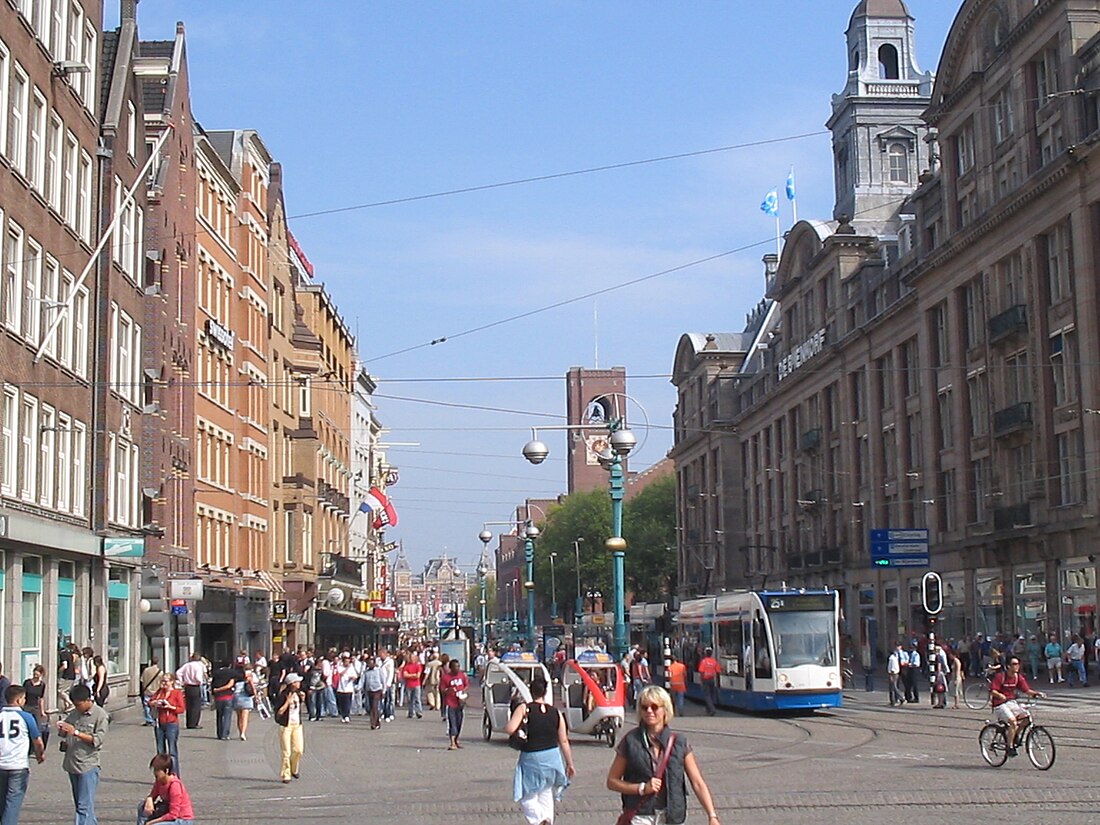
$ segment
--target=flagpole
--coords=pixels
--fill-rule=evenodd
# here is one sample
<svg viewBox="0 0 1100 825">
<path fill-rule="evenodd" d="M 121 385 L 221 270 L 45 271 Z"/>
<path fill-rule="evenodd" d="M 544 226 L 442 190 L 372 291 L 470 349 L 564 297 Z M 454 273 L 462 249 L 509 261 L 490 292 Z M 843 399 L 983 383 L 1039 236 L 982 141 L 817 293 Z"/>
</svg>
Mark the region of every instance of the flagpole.
<svg viewBox="0 0 1100 825">
<path fill-rule="evenodd" d="M 792 221 L 792 225 L 797 224 L 798 220 L 797 213 L 797 199 L 791 199 L 793 216 Z"/>
<path fill-rule="evenodd" d="M 776 233 L 777 257 L 781 257 L 781 228 L 780 217 L 777 211 L 775 219 Z"/>
</svg>

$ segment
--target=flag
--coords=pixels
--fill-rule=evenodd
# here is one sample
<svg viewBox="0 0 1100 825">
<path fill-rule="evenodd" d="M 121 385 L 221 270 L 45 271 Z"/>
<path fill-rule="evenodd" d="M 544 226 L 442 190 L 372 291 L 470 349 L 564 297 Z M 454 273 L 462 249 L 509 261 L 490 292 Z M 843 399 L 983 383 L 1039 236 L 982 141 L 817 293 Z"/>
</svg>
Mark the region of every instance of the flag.
<svg viewBox="0 0 1100 825">
<path fill-rule="evenodd" d="M 796 198 L 794 171 L 792 167 L 790 172 L 786 181 L 786 195 L 788 200 L 793 202 Z"/>
<path fill-rule="evenodd" d="M 760 207 L 763 212 L 769 216 L 778 217 L 779 209 L 777 190 L 771 190 L 766 196 Z"/>
<path fill-rule="evenodd" d="M 372 525 L 375 529 L 381 529 L 388 526 L 395 527 L 398 523 L 398 515 L 393 505 L 385 494 L 376 487 L 372 487 L 361 504 L 359 511 L 372 514 L 374 518 Z"/>
</svg>

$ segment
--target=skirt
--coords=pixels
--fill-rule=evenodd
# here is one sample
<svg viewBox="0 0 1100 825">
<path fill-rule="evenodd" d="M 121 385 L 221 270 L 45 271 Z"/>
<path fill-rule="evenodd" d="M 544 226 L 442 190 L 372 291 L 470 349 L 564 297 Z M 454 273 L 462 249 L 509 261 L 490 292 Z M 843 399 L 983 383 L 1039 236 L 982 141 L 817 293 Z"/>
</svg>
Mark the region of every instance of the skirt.
<svg viewBox="0 0 1100 825">
<path fill-rule="evenodd" d="M 569 783 L 565 773 L 564 762 L 559 748 L 556 746 L 550 749 L 533 752 L 524 752 L 520 754 L 514 774 L 513 795 L 516 802 L 547 788 L 555 788 L 555 799 L 560 799 Z"/>
</svg>

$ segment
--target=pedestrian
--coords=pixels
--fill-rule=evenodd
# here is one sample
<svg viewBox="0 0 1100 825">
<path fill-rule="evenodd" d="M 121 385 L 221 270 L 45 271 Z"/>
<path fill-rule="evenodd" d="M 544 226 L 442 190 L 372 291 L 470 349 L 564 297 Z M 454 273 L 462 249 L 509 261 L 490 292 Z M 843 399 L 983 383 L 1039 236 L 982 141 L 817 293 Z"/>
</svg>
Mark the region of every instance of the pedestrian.
<svg viewBox="0 0 1100 825">
<path fill-rule="evenodd" d="M 450 742 L 448 749 L 453 750 L 463 748 L 459 740 L 461 733 L 464 715 L 464 710 L 469 685 L 467 677 L 462 671 L 458 659 L 452 659 L 449 663 L 448 671 L 441 679 L 441 688 L 448 724 L 448 734 Z"/>
<path fill-rule="evenodd" d="M 372 656 L 368 656 L 363 675 L 363 700 L 369 712 L 371 730 L 375 730 L 381 727 L 381 712 L 383 689 L 382 675 L 376 659 Z"/>
<path fill-rule="evenodd" d="M 423 682 L 426 704 L 429 709 L 436 710 L 440 708 L 439 685 L 441 670 L 441 664 L 438 654 L 433 650 L 428 657 L 425 667 Z"/>
<path fill-rule="evenodd" d="M 960 701 L 963 697 L 965 677 L 965 671 L 960 657 L 952 651 L 949 654 L 949 661 L 951 694 L 953 702 L 952 708 L 958 710 Z"/>
<path fill-rule="evenodd" d="M 179 775 L 181 766 L 178 747 L 179 733 L 179 714 L 185 709 L 186 701 L 183 692 L 175 685 L 175 677 L 169 673 L 162 674 L 158 689 L 150 699 L 150 705 L 156 714 L 155 739 L 157 753 L 170 755 L 173 759 L 173 773 Z"/>
<path fill-rule="evenodd" d="M 669 675 L 669 689 L 674 700 L 675 711 L 676 715 L 684 715 L 685 701 L 687 686 L 687 667 L 674 652 L 670 656 Z"/>
<path fill-rule="evenodd" d="M 1069 667 L 1069 684 L 1072 688 L 1077 681 L 1083 687 L 1088 687 L 1085 663 L 1085 645 L 1080 635 L 1074 635 L 1070 644 L 1066 651 L 1066 657 Z"/>
<path fill-rule="evenodd" d="M 58 734 L 66 738 L 63 768 L 69 777 L 75 812 L 74 825 L 99 825 L 95 810 L 96 794 L 100 777 L 100 752 L 105 742 L 109 721 L 107 712 L 93 701 L 91 690 L 87 684 L 76 684 L 70 691 L 70 699 L 75 707 L 64 720 L 58 722 Z"/>
<path fill-rule="evenodd" d="M 919 690 L 917 682 L 921 666 L 921 658 L 918 640 L 914 638 L 911 642 L 911 648 L 908 653 L 902 652 L 907 659 L 907 665 L 902 671 L 906 703 L 919 703 Z"/>
<path fill-rule="evenodd" d="M 394 721 L 394 690 L 396 670 L 393 659 L 387 648 L 382 648 L 379 655 L 379 664 L 383 681 L 383 721 Z"/>
<path fill-rule="evenodd" d="M 227 660 L 222 660 L 211 676 L 211 690 L 215 707 L 216 723 L 216 735 L 219 740 L 228 741 L 230 737 L 233 709 L 234 690 L 236 682 L 236 671 L 232 668 Z"/>
<path fill-rule="evenodd" d="M 632 685 L 634 669 L 634 664 L 635 652 L 634 648 L 630 648 L 624 654 L 620 662 L 620 666 L 626 688 L 625 691 L 625 699 L 629 707 L 634 707 L 634 690 Z"/>
<path fill-rule="evenodd" d="M 37 719 L 25 709 L 26 695 L 24 688 L 10 685 L 5 692 L 3 708 L 0 712 L 0 822 L 4 825 L 17 825 L 23 800 L 29 783 L 29 757 L 32 750 L 39 765 L 45 760 L 45 746 Z"/>
<path fill-rule="evenodd" d="M 503 731 L 511 737 L 522 732 L 519 756 L 513 777 L 513 799 L 518 802 L 529 825 L 540 825 L 553 822 L 555 801 L 559 800 L 575 770 L 564 717 L 546 698 L 547 682 L 542 674 L 534 674 L 529 685 L 532 701 L 516 707 Z"/>
<path fill-rule="evenodd" d="M 424 667 L 415 655 L 410 655 L 401 669 L 401 677 L 404 681 L 407 699 L 408 718 L 413 718 L 415 712 L 416 719 L 422 718 L 423 709 L 422 702 L 421 683 Z"/>
<path fill-rule="evenodd" d="M 335 670 L 335 685 L 338 713 L 343 724 L 350 723 L 351 703 L 360 674 L 357 663 L 353 660 L 349 651 L 345 651 L 341 654 L 340 661 Z"/>
<path fill-rule="evenodd" d="M 163 753 L 159 753 L 150 760 L 150 767 L 153 773 L 154 783 L 149 794 L 138 807 L 136 824 L 141 825 L 158 825 L 162 823 L 171 823 L 171 825 L 192 825 L 194 818 L 193 807 L 188 793 L 177 772 L 172 757 Z"/>
<path fill-rule="evenodd" d="M 107 668 L 101 655 L 95 654 L 92 658 L 93 665 L 92 678 L 93 682 L 92 686 L 94 702 L 102 708 L 105 706 L 108 700 L 110 691 L 108 681 L 108 673 Z"/>
<path fill-rule="evenodd" d="M 1032 681 L 1038 681 L 1039 675 L 1039 665 L 1042 652 L 1042 646 L 1039 642 L 1036 635 L 1033 634 L 1029 636 L 1026 651 Z"/>
<path fill-rule="evenodd" d="M 308 688 L 307 703 L 308 721 L 321 721 L 324 715 L 325 707 L 325 676 L 319 659 L 307 659 L 308 665 L 307 675 L 304 681 Z"/>
<path fill-rule="evenodd" d="M 645 649 L 640 647 L 635 650 L 633 661 L 633 668 L 631 675 L 634 701 L 633 704 L 636 705 L 637 699 L 643 689 L 652 682 L 648 658 Z"/>
<path fill-rule="evenodd" d="M 445 727 L 447 726 L 447 712 L 445 703 L 442 696 L 442 680 L 448 674 L 450 658 L 447 654 L 440 654 L 439 680 L 438 693 L 439 693 L 438 708 Z"/>
<path fill-rule="evenodd" d="M 248 658 L 243 654 L 238 657 L 234 674 L 233 704 L 240 741 L 246 741 L 250 712 L 254 709 L 256 692 L 254 677 Z"/>
<path fill-rule="evenodd" d="M 304 732 L 300 713 L 305 703 L 305 696 L 300 689 L 302 677 L 296 673 L 289 673 L 285 678 L 285 683 L 276 699 L 274 719 L 280 727 L 281 766 L 280 775 L 281 781 L 285 784 L 299 777 L 300 760 L 304 752 Z"/>
<path fill-rule="evenodd" d="M 155 715 L 148 702 L 158 688 L 162 671 L 159 664 L 158 656 L 152 656 L 149 663 L 141 672 L 139 679 L 139 696 L 143 705 L 144 718 L 143 725 L 150 726 L 155 726 Z"/>
<path fill-rule="evenodd" d="M 186 702 L 186 711 L 185 728 L 190 729 L 201 729 L 202 695 L 202 686 L 205 681 L 206 673 L 200 654 L 196 652 L 191 655 L 189 661 L 176 670 L 176 683 L 182 686 Z"/>
<path fill-rule="evenodd" d="M 32 669 L 32 676 L 23 682 L 23 688 L 25 692 L 25 710 L 33 716 L 38 724 L 44 747 L 48 745 L 49 738 L 48 717 L 46 710 L 45 696 L 47 689 L 45 678 L 45 668 L 40 664 L 35 664 Z M 0 817 L 0 825 L 4 822 Z"/>
<path fill-rule="evenodd" d="M 69 696 L 69 691 L 74 684 L 78 673 L 77 664 L 80 654 L 79 649 L 74 643 L 70 642 L 60 651 L 59 656 L 57 691 L 57 707 L 65 713 L 69 712 L 72 708 Z"/>
<path fill-rule="evenodd" d="M 687 814 L 687 787 L 689 783 L 712 824 L 720 823 L 710 792 L 685 736 L 673 732 L 669 726 L 674 716 L 671 698 L 663 688 L 652 684 L 643 690 L 638 697 L 638 727 L 628 732 L 620 741 L 606 781 L 607 789 L 621 794 L 624 820 L 634 825 L 678 824 L 685 822 Z"/>
<path fill-rule="evenodd" d="M 1064 682 L 1063 671 L 1063 651 L 1062 646 L 1058 641 L 1056 633 L 1050 633 L 1048 641 L 1044 648 L 1044 654 L 1047 660 L 1048 676 L 1051 684 Z"/>
<path fill-rule="evenodd" d="M 697 671 L 700 676 L 706 707 L 706 711 L 709 716 L 714 716 L 716 712 L 716 705 L 718 701 L 720 665 L 713 655 L 712 647 L 706 647 L 704 653 L 704 657 L 698 662 Z"/>
<path fill-rule="evenodd" d="M 897 641 L 893 650 L 887 658 L 887 671 L 889 690 L 889 703 L 891 707 L 904 705 L 904 695 L 902 685 L 902 664 L 903 656 L 907 664 L 907 657 L 902 648 L 901 642 Z"/>
</svg>

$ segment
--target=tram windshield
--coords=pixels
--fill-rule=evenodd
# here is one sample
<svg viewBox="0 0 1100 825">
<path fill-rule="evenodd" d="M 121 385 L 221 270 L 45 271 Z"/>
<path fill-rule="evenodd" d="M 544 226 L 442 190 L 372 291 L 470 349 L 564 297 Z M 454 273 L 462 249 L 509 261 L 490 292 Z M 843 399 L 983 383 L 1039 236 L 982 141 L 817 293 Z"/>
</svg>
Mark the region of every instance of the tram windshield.
<svg viewBox="0 0 1100 825">
<path fill-rule="evenodd" d="M 833 611 L 785 612 L 772 612 L 770 616 L 777 660 L 776 665 L 781 668 L 809 664 L 833 666 L 837 660 L 834 639 L 836 632 L 836 620 Z"/>
</svg>

